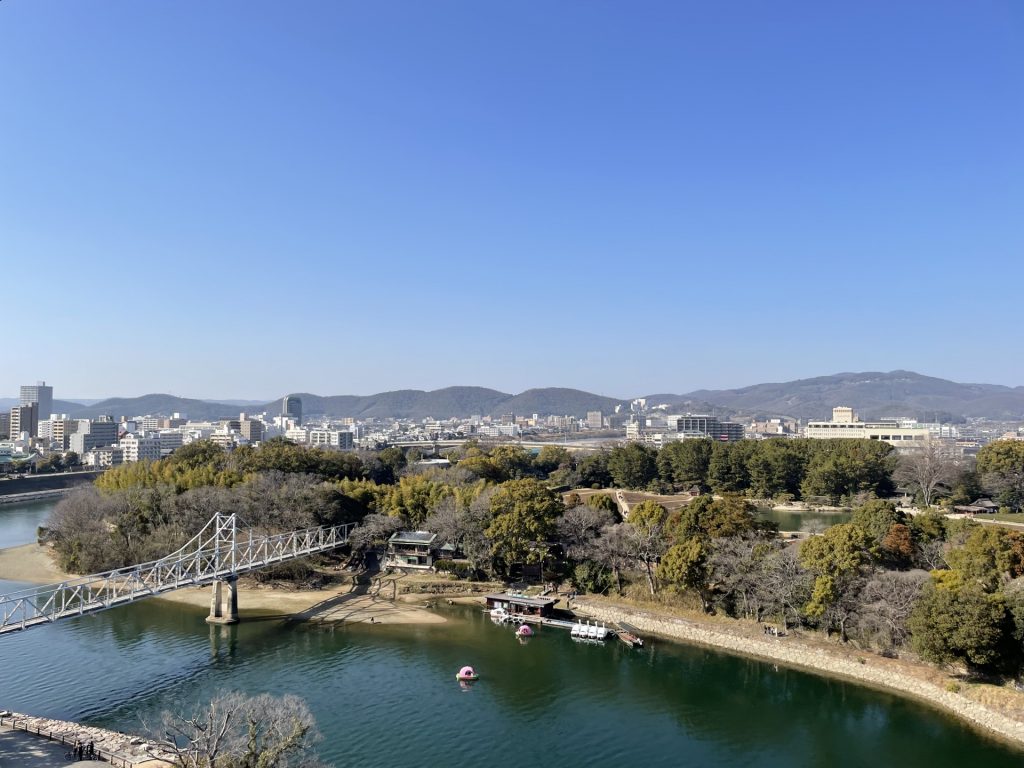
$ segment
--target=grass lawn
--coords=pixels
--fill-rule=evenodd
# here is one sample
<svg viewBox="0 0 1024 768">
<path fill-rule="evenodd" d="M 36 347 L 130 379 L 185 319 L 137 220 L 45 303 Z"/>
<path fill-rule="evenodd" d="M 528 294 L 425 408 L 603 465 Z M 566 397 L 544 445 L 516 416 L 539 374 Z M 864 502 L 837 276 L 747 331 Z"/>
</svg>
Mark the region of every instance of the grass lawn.
<svg viewBox="0 0 1024 768">
<path fill-rule="evenodd" d="M 997 513 L 984 515 L 982 519 L 989 519 L 1007 522 L 1024 523 L 1024 512 L 1017 513 Z"/>
</svg>

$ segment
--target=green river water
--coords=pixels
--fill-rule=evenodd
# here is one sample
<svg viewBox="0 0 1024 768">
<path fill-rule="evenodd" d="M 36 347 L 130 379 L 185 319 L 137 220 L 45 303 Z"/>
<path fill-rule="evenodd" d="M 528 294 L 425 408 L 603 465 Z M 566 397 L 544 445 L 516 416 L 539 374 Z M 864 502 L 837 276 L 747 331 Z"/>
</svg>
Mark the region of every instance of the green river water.
<svg viewBox="0 0 1024 768">
<path fill-rule="evenodd" d="M 0 638 L 0 707 L 127 730 L 139 730 L 162 710 L 187 708 L 221 690 L 301 694 L 309 703 L 323 732 L 321 755 L 336 766 L 397 765 L 438 766 L 909 766 L 1024 766 L 1024 752 L 991 739 L 952 718 L 917 703 L 858 686 L 700 648 L 654 641 L 642 649 L 576 643 L 563 630 L 545 629 L 522 645 L 507 627 L 494 626 L 480 609 L 462 606 L 441 609 L 447 623 L 418 626 L 365 625 L 313 627 L 269 616 L 230 627 L 208 627 L 200 609 L 155 600 Z M 458 667 L 467 663 L 478 667 L 482 680 L 465 690 L 453 679 Z M 10 509 L 0 507 L 0 531 Z M 0 582 L 0 592 L 15 585 Z"/>
</svg>

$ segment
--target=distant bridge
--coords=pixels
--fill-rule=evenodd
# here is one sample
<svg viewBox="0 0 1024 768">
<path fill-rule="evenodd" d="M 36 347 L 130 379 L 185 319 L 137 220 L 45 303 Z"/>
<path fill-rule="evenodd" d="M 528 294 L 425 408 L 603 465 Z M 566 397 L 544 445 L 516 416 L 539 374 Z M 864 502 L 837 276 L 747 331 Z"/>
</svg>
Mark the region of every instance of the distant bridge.
<svg viewBox="0 0 1024 768">
<path fill-rule="evenodd" d="M 238 620 L 236 581 L 239 575 L 268 566 L 335 549 L 347 543 L 352 524 L 305 529 L 272 536 L 254 536 L 251 530 L 239 528 L 240 520 L 234 515 L 216 514 L 196 536 L 179 550 L 158 560 L 0 596 L 0 634 L 22 630 L 68 618 L 94 613 L 190 586 L 213 584 L 210 616 L 207 620 L 213 623 L 231 623 Z M 224 584 L 229 587 L 226 596 L 222 590 Z"/>
</svg>

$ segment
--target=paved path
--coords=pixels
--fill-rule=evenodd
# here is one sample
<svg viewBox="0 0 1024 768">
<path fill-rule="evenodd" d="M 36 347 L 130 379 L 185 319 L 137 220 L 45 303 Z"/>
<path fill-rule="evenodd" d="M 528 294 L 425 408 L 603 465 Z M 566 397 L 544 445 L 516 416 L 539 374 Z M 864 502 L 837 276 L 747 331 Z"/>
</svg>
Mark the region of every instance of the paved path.
<svg viewBox="0 0 1024 768">
<path fill-rule="evenodd" d="M 623 518 L 628 517 L 630 511 L 630 507 L 622 491 L 617 489 L 615 493 L 617 504 L 618 502 Z"/>
<path fill-rule="evenodd" d="M 0 727 L 0 768 L 63 768 L 71 763 L 65 756 L 69 750 L 67 746 L 33 735 L 18 731 L 14 731 L 6 727 Z M 83 766 L 91 763 L 80 762 L 76 765 Z"/>
</svg>

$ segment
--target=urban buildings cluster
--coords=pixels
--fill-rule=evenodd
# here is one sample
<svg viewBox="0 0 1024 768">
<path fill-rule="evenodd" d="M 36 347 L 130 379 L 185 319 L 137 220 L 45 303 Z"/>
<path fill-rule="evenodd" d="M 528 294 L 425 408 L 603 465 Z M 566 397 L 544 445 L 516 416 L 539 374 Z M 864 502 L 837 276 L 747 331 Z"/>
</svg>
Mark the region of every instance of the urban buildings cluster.
<svg viewBox="0 0 1024 768">
<path fill-rule="evenodd" d="M 644 400 L 633 401 L 633 415 L 626 427 L 626 439 L 661 447 L 670 442 L 691 438 L 708 438 L 719 441 L 732 441 L 741 439 L 796 438 L 821 439 L 866 439 L 887 442 L 902 451 L 911 450 L 930 441 L 940 441 L 960 455 L 971 455 L 986 443 L 996 439 L 1011 439 L 1024 440 L 1024 427 L 1018 422 L 1000 422 L 976 418 L 961 424 L 922 422 L 908 417 L 891 417 L 862 421 L 850 406 L 835 406 L 830 420 L 811 420 L 801 424 L 800 420 L 783 418 L 754 419 L 744 423 L 722 421 L 711 415 L 668 415 L 666 406 L 657 406 L 649 411 Z"/>
<path fill-rule="evenodd" d="M 329 418 L 316 414 L 304 416 L 302 400 L 294 395 L 283 398 L 277 413 L 264 412 L 214 420 L 194 420 L 181 413 L 83 419 L 53 412 L 53 387 L 40 383 L 20 387 L 18 404 L 0 416 L 0 471 L 16 462 L 39 461 L 72 453 L 85 467 L 100 468 L 164 457 L 195 440 L 209 440 L 228 449 L 244 445 L 255 445 L 278 435 L 299 444 L 338 450 L 377 449 L 392 445 L 428 444 L 476 439 L 493 440 L 586 440 L 595 443 L 625 439 L 661 447 L 673 441 L 701 438 L 730 442 L 745 439 L 804 437 L 813 439 L 856 438 L 884 441 L 904 451 L 937 439 L 967 455 L 994 439 L 1024 439 L 1024 427 L 1020 423 L 974 420 L 959 424 L 927 423 L 900 417 L 862 421 L 850 406 L 834 407 L 831 419 L 802 422 L 784 417 L 744 422 L 726 420 L 712 414 L 670 413 L 671 405 L 650 405 L 642 398 L 616 407 L 612 414 L 593 409 L 583 418 L 566 415 L 478 415 L 451 419 Z"/>
<path fill-rule="evenodd" d="M 228 449 L 243 445 L 255 445 L 278 435 L 299 444 L 338 450 L 375 449 L 395 444 L 409 444 L 472 439 L 521 439 L 525 433 L 569 436 L 588 431 L 598 435 L 617 421 L 591 410 L 584 419 L 567 416 L 472 416 L 460 419 L 408 419 L 304 417 L 302 400 L 294 395 L 281 399 L 279 413 L 240 414 L 236 417 L 213 420 L 195 420 L 182 413 L 128 417 L 99 416 L 91 419 L 73 418 L 63 413 L 53 413 L 53 388 L 42 383 L 21 387 L 18 405 L 0 416 L 0 472 L 5 465 L 73 453 L 82 466 L 99 469 L 131 462 L 158 459 L 195 440 L 208 440 Z"/>
</svg>

